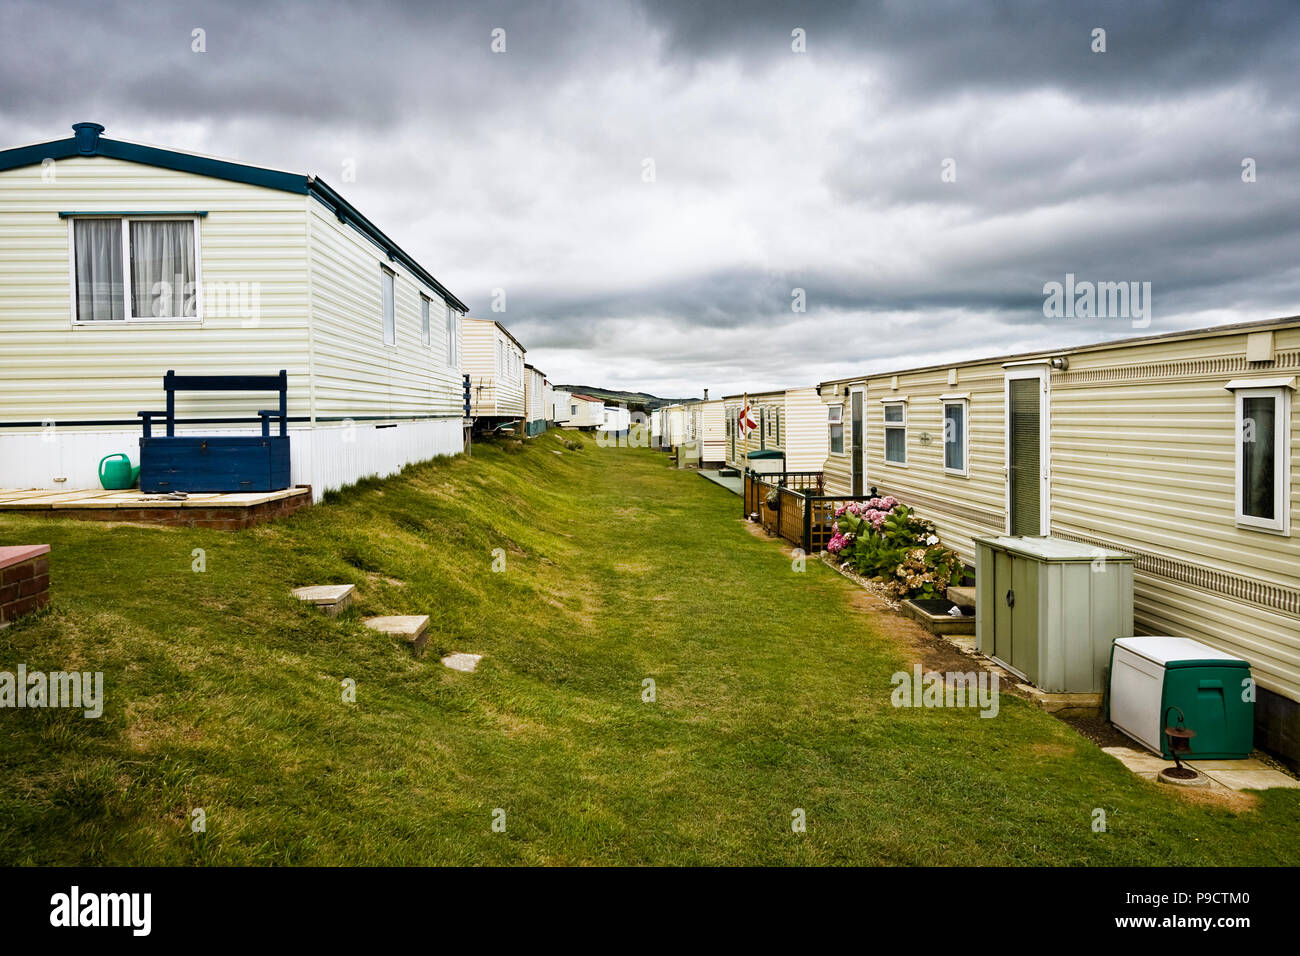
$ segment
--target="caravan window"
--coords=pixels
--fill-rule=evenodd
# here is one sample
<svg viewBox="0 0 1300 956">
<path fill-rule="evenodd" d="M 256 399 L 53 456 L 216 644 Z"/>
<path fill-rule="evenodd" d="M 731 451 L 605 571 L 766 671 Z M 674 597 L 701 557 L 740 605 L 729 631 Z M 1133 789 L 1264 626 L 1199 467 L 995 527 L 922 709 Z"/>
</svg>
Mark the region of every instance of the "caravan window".
<svg viewBox="0 0 1300 956">
<path fill-rule="evenodd" d="M 449 366 L 459 366 L 459 359 L 457 345 L 455 313 L 449 304 L 446 308 L 446 336 L 447 362 Z"/>
<path fill-rule="evenodd" d="M 395 274 L 386 268 L 382 267 L 383 332 L 383 340 L 386 347 L 395 345 Z"/>
<path fill-rule="evenodd" d="M 968 401 L 964 399 L 945 400 L 943 407 L 943 415 L 944 469 L 946 473 L 959 476 L 967 476 L 968 418 Z"/>
<path fill-rule="evenodd" d="M 844 454 L 844 446 L 843 404 L 828 405 L 829 452 L 833 454 Z"/>
<path fill-rule="evenodd" d="M 885 462 L 892 464 L 905 465 L 907 460 L 906 438 L 907 432 L 907 407 L 904 400 L 887 400 L 883 407 L 885 450 Z"/>
<path fill-rule="evenodd" d="M 169 320 L 199 320 L 200 268 L 198 258 L 198 218 L 171 219 L 123 217 L 109 218 L 76 218 L 71 219 L 73 262 L 74 318 L 77 322 Z"/>
<path fill-rule="evenodd" d="M 421 295 L 421 316 L 422 344 L 426 346 L 431 345 L 430 311 L 431 303 L 427 296 Z"/>
<path fill-rule="evenodd" d="M 1236 521 L 1242 526 L 1282 532 L 1288 531 L 1287 475 L 1289 470 L 1290 390 L 1285 387 L 1271 388 L 1247 388 L 1236 390 Z"/>
</svg>

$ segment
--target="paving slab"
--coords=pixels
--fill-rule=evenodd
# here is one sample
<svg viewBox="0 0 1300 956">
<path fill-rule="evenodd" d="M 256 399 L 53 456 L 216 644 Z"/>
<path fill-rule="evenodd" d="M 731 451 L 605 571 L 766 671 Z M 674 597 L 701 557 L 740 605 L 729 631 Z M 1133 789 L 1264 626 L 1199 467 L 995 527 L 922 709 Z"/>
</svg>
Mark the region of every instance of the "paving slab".
<svg viewBox="0 0 1300 956">
<path fill-rule="evenodd" d="M 976 587 L 951 586 L 945 591 L 947 599 L 958 606 L 972 609 L 976 607 Z"/>
<path fill-rule="evenodd" d="M 355 586 L 350 584 L 338 585 L 308 586 L 296 588 L 291 593 L 300 600 L 318 607 L 331 617 L 336 616 L 352 604 L 355 592 Z"/>
<path fill-rule="evenodd" d="M 464 653 L 453 653 L 442 658 L 442 662 L 447 668 L 463 672 L 474 672 L 483 655 Z"/>
<path fill-rule="evenodd" d="M 1285 788 L 1300 788 L 1300 781 L 1274 769 L 1265 769 L 1261 770 L 1225 770 L 1201 771 L 1216 783 L 1233 790 Z"/>
<path fill-rule="evenodd" d="M 375 631 L 389 635 L 400 637 L 410 643 L 416 654 L 422 653 L 427 643 L 427 631 L 429 615 L 396 615 L 372 617 L 364 620 L 365 625 Z"/>
</svg>

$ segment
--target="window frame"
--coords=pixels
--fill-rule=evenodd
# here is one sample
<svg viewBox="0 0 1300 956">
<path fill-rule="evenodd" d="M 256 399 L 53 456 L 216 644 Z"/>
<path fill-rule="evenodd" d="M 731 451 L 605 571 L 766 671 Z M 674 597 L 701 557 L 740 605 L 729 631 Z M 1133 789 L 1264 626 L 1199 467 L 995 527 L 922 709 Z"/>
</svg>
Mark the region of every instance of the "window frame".
<svg viewBox="0 0 1300 956">
<path fill-rule="evenodd" d="M 904 397 L 889 397 L 880 399 L 882 410 L 882 460 L 885 465 L 904 468 L 908 468 L 908 440 L 909 424 L 908 399 Z M 889 443 L 888 438 L 890 430 L 901 430 L 903 434 L 903 460 L 896 460 L 888 458 L 889 450 Z M 888 420 L 889 409 L 895 407 L 899 408 L 901 412 L 901 419 L 895 423 Z"/>
<path fill-rule="evenodd" d="M 421 308 L 421 330 L 422 346 L 431 348 L 432 342 L 431 315 L 431 299 L 426 293 L 420 292 Z"/>
<path fill-rule="evenodd" d="M 185 327 L 202 326 L 204 319 L 202 285 L 201 216 L 190 213 L 163 213 L 150 213 L 80 214 L 67 216 L 70 319 L 73 328 L 111 328 L 131 326 L 170 326 Z M 135 221 L 165 222 L 186 221 L 191 223 L 194 249 L 195 316 L 136 316 L 132 314 L 132 295 L 129 223 Z M 123 276 L 124 317 L 120 320 L 79 320 L 77 310 L 75 223 L 84 220 L 114 220 L 120 223 Z"/>
<path fill-rule="evenodd" d="M 449 367 L 459 367 L 457 326 L 454 316 L 454 310 L 450 304 L 445 304 L 446 318 L 447 363 Z"/>
<path fill-rule="evenodd" d="M 1275 386 L 1241 387 L 1234 389 L 1234 518 L 1236 526 L 1243 529 L 1290 536 L 1290 500 L 1290 455 L 1291 389 L 1284 385 Z M 1274 427 L 1274 491 L 1275 517 L 1270 519 L 1244 514 L 1242 509 L 1244 495 L 1242 433 L 1244 405 L 1246 398 L 1272 398 L 1275 404 Z"/>
<path fill-rule="evenodd" d="M 397 295 L 396 272 L 381 264 L 381 321 L 383 340 L 383 346 L 390 348 L 396 348 L 396 316 L 397 310 L 396 301 Z"/>
<path fill-rule="evenodd" d="M 828 448 L 828 454 L 844 458 L 848 453 L 845 449 L 844 402 L 827 404 Z M 840 428 L 840 450 L 835 452 L 832 429 L 836 426 Z M 836 410 L 839 414 L 837 421 L 832 415 Z"/>
<path fill-rule="evenodd" d="M 962 395 L 940 396 L 943 431 L 942 449 L 944 474 L 950 476 L 968 478 L 970 474 L 969 449 L 970 423 L 970 401 L 968 396 Z M 948 465 L 947 454 L 948 445 L 947 438 L 947 411 L 950 406 L 962 406 L 962 433 L 960 437 L 963 467 L 959 469 L 952 468 Z"/>
</svg>

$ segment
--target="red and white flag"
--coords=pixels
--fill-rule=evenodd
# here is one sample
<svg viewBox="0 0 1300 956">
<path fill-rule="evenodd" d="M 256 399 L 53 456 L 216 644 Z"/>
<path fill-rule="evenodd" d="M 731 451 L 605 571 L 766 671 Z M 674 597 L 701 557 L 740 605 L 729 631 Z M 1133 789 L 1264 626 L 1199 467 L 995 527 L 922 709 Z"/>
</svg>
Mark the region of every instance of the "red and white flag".
<svg viewBox="0 0 1300 956">
<path fill-rule="evenodd" d="M 751 432 L 757 429 L 758 425 L 752 414 L 752 410 L 746 393 L 744 399 L 744 404 L 738 418 L 738 426 L 741 437 L 747 438 Z"/>
</svg>

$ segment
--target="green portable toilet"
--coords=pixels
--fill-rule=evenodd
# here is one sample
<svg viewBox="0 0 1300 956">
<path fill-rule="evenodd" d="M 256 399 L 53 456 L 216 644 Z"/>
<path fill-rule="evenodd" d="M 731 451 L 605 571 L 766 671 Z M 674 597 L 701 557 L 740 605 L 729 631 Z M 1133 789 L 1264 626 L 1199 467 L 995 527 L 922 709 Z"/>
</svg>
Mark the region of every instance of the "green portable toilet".
<svg viewBox="0 0 1300 956">
<path fill-rule="evenodd" d="M 1166 759 L 1173 759 L 1164 728 L 1177 725 L 1180 710 L 1185 727 L 1196 734 L 1190 740 L 1190 753 L 1181 755 L 1186 760 L 1247 758 L 1253 747 L 1254 692 L 1248 662 L 1186 638 L 1163 636 L 1117 638 L 1112 654 L 1110 681 L 1110 717 L 1116 728 Z"/>
</svg>

